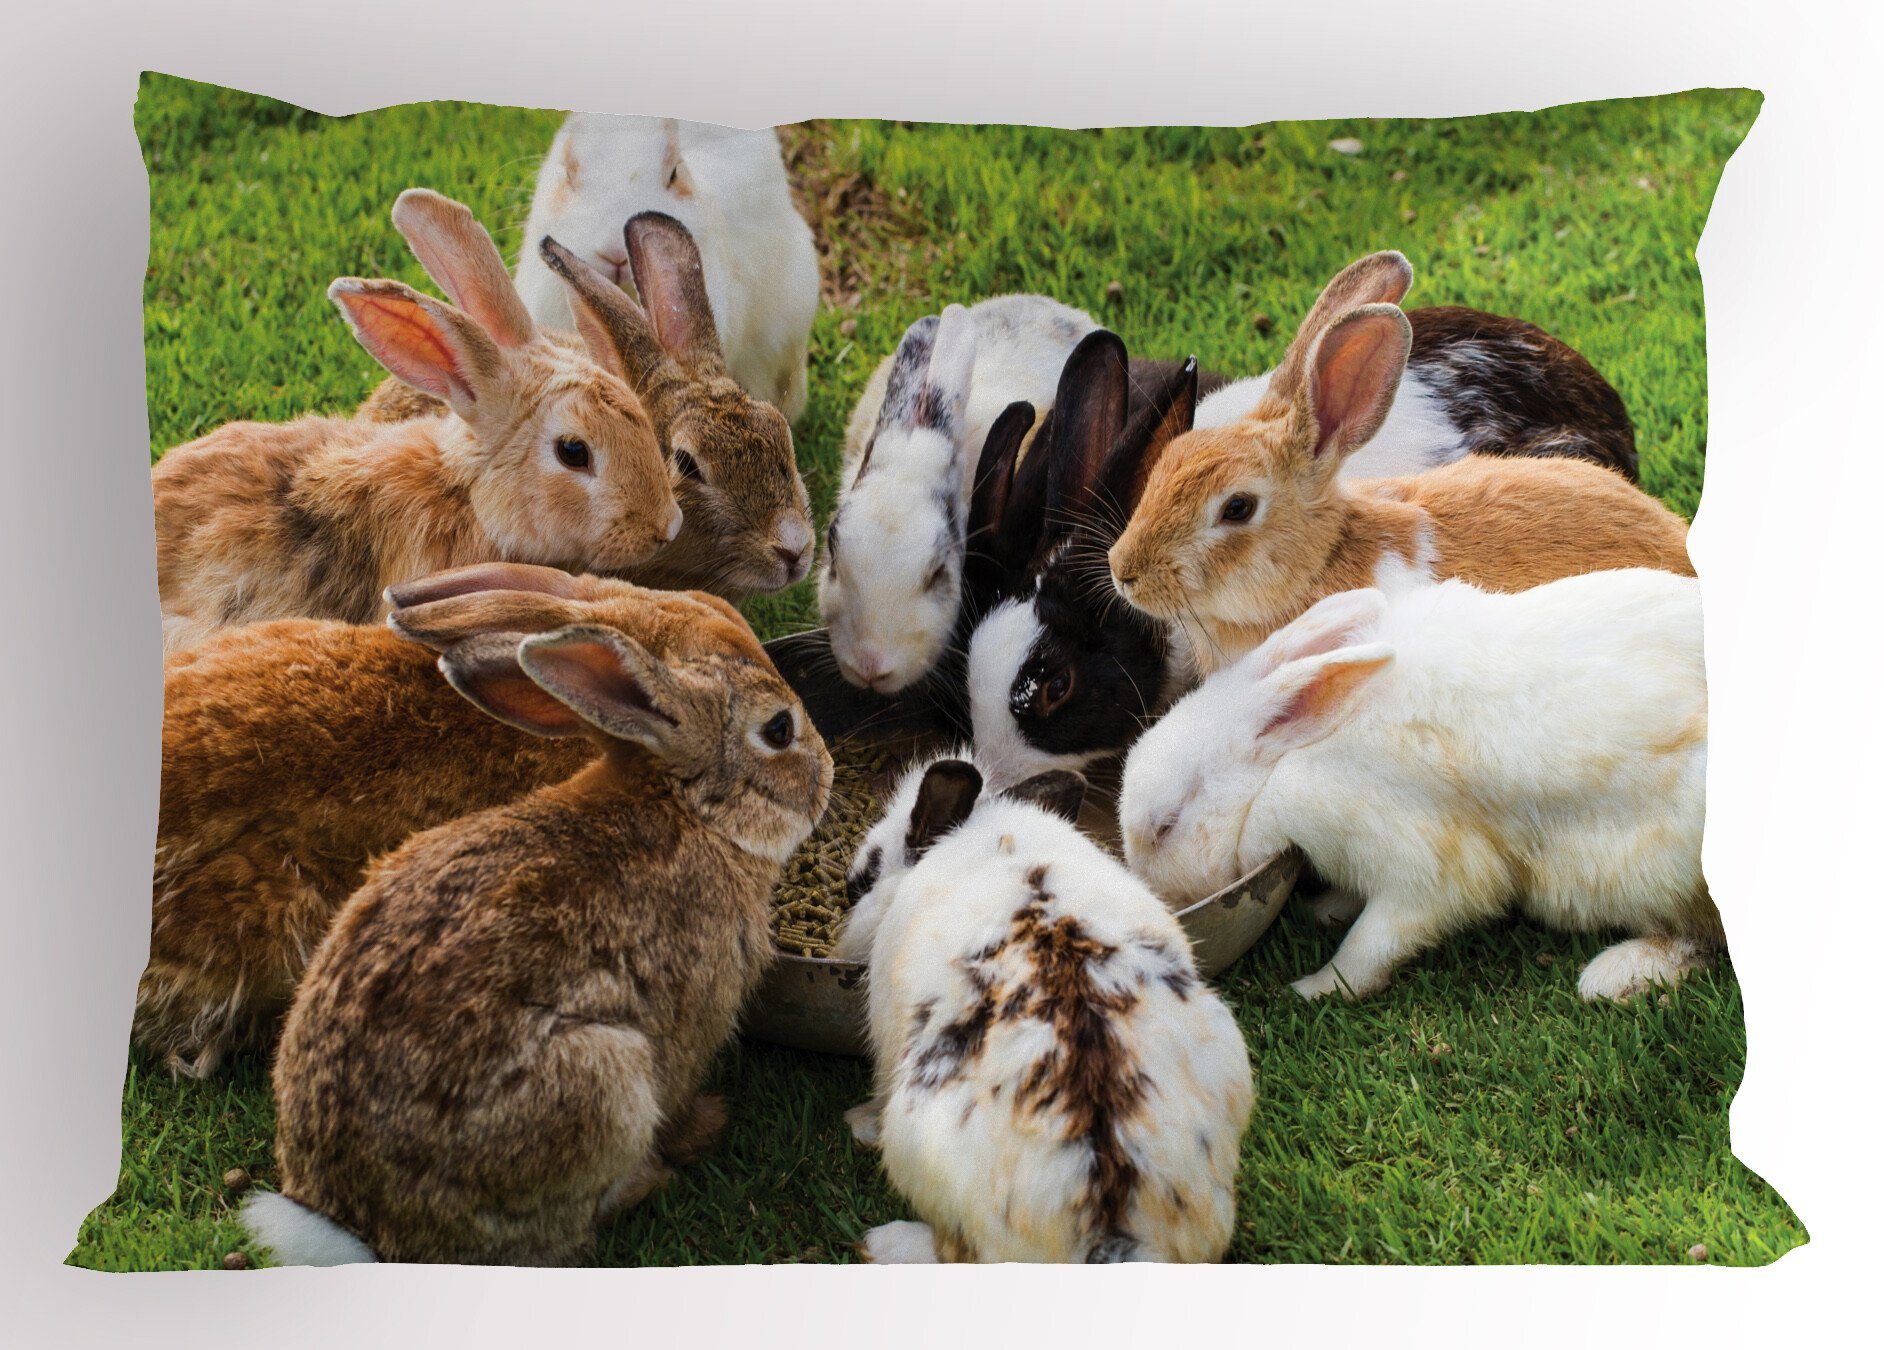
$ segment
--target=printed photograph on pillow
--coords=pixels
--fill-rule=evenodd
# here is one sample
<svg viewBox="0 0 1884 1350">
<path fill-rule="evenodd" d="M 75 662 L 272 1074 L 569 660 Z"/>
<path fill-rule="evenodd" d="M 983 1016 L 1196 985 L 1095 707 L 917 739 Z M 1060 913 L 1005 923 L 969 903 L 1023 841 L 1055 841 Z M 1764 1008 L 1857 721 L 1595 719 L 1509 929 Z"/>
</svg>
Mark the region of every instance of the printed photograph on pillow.
<svg viewBox="0 0 1884 1350">
<path fill-rule="evenodd" d="M 1758 93 L 1720 89 L 1464 118 L 1078 130 L 846 120 L 746 131 L 667 119 L 431 102 L 332 119 L 248 93 L 147 74 L 135 110 L 152 203 L 144 320 L 165 703 L 149 948 L 129 1040 L 120 1182 L 79 1231 L 72 1263 L 112 1271 L 393 1262 L 632 1266 L 813 1262 L 1770 1263 L 1808 1237 L 1796 1216 L 1732 1155 L 1727 1113 L 1746 1061 L 1741 992 L 1702 866 L 1708 721 L 1700 589 L 1686 548 L 1707 450 L 1706 327 L 1694 253 L 1721 170 L 1760 110 Z"/>
</svg>

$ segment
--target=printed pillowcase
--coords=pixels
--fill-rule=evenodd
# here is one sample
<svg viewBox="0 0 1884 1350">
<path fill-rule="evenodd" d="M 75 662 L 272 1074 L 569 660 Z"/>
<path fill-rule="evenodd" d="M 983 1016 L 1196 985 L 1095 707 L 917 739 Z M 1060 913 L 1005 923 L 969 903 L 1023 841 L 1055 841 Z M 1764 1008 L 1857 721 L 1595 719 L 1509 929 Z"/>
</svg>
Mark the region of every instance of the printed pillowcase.
<svg viewBox="0 0 1884 1350">
<path fill-rule="evenodd" d="M 148 968 L 137 991 L 120 1189 L 87 1221 L 72 1261 L 106 1269 L 364 1261 L 645 1264 L 768 1261 L 1764 1262 L 1805 1240 L 1795 1216 L 1730 1154 L 1726 1110 L 1745 1055 L 1739 996 L 1699 861 L 1707 732 L 1699 600 L 1684 542 L 1704 464 L 1703 322 L 1693 252 L 1719 172 L 1759 108 L 1756 94 L 1724 90 L 1467 119 L 1096 131 L 850 122 L 745 131 L 666 120 L 431 103 L 330 120 L 265 99 L 152 74 L 137 105 L 153 200 L 146 329 L 165 668 L 165 754 Z"/>
</svg>

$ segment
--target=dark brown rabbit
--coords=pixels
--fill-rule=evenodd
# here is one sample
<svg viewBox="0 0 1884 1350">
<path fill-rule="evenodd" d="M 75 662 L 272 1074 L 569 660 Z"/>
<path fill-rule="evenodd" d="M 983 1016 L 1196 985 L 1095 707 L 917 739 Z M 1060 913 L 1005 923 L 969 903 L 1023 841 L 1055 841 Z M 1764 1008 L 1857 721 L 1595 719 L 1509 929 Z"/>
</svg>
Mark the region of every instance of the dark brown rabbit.
<svg viewBox="0 0 1884 1350">
<path fill-rule="evenodd" d="M 618 630 L 581 624 L 522 639 L 487 637 L 454 645 L 440 661 L 453 686 L 498 719 L 545 736 L 586 735 L 601 743 L 602 755 L 567 781 L 419 835 L 375 866 L 314 957 L 287 1022 L 275 1070 L 281 1193 L 252 1200 L 246 1218 L 257 1240 L 289 1264 L 351 1259 L 560 1264 L 584 1255 L 600 1223 L 662 1182 L 674 1154 L 697 1151 L 718 1110 L 697 1096 L 710 1063 L 771 958 L 769 896 L 785 859 L 811 829 L 827 801 L 832 764 L 797 699 L 744 626 L 721 620 L 725 650 L 664 663 Z"/>
<path fill-rule="evenodd" d="M 724 601 L 697 593 L 653 592 L 620 582 L 518 564 L 493 564 L 457 569 L 393 588 L 391 627 L 288 619 L 221 632 L 171 658 L 166 669 L 163 761 L 149 964 L 139 985 L 133 1037 L 174 1070 L 199 1077 L 214 1072 L 229 1051 L 268 1042 L 304 967 L 341 904 L 361 883 L 368 863 L 419 831 L 568 777 L 594 755 L 593 745 L 582 738 L 545 739 L 485 718 L 450 689 L 436 667 L 436 652 L 480 633 L 535 633 L 580 622 L 616 627 L 662 658 L 721 650 L 743 622 Z"/>
<path fill-rule="evenodd" d="M 684 516 L 679 536 L 652 558 L 621 573 L 649 586 L 702 589 L 731 597 L 776 590 L 802 579 L 811 567 L 812 529 L 806 488 L 798 472 L 790 426 L 777 409 L 748 395 L 729 375 L 708 296 L 700 254 L 686 226 L 664 213 L 648 212 L 635 216 L 625 227 L 626 254 L 641 305 L 624 292 L 610 302 L 611 338 L 623 353 L 631 384 L 641 398 L 668 453 L 670 484 Z M 360 408 L 359 417 L 371 422 L 397 422 L 438 413 L 440 402 L 395 378 L 387 378 Z M 544 253 L 551 269 L 580 294 L 584 286 L 618 289 L 565 254 Z M 550 336 L 574 346 L 574 336 Z M 447 278 L 433 277 L 448 290 Z"/>
</svg>

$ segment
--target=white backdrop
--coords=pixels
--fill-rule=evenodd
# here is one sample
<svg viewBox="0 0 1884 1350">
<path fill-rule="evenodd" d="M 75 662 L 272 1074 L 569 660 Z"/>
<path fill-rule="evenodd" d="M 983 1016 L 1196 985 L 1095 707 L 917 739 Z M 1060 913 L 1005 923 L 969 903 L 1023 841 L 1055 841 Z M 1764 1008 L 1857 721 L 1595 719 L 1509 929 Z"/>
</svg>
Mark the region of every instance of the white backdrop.
<svg viewBox="0 0 1884 1350">
<path fill-rule="evenodd" d="M 158 0 L 119 11 L 96 0 L 55 0 L 16 11 L 0 30 L 5 259 L 0 306 L 0 579 L 10 649 L 0 661 L 0 1009 L 0 1265 L 10 1329 L 36 1343 L 302 1346 L 337 1340 L 463 1345 L 545 1344 L 589 1334 L 646 1344 L 1067 1344 L 1223 1337 L 1229 1343 L 1399 1339 L 1455 1345 L 1808 1337 L 1860 1312 L 1878 1202 L 1874 967 L 1884 933 L 1869 855 L 1881 827 L 1877 572 L 1884 451 L 1874 396 L 1884 384 L 1876 300 L 1880 202 L 1878 6 L 1867 3 L 1623 0 L 1526 7 L 1508 0 L 1344 0 L 1340 5 L 983 0 L 901 8 L 852 0 L 705 0 L 654 6 L 607 0 L 327 0 L 268 12 L 237 0 Z M 752 125 L 830 114 L 1056 124 L 1245 123 L 1285 118 L 1454 115 L 1723 84 L 1764 89 L 1765 111 L 1724 177 L 1703 246 L 1712 404 L 1705 499 L 1692 538 L 1707 601 L 1713 752 L 1706 864 L 1725 918 L 1750 1021 L 1749 1073 L 1733 1111 L 1735 1151 L 1793 1203 L 1814 1240 L 1770 1269 L 1365 1271 L 1306 1268 L 485 1272 L 402 1269 L 110 1277 L 60 1267 L 82 1215 L 114 1187 L 125 1038 L 144 944 L 157 781 L 161 685 L 139 335 L 146 196 L 130 113 L 140 68 L 261 91 L 332 114 L 436 97 L 676 115 Z"/>
</svg>

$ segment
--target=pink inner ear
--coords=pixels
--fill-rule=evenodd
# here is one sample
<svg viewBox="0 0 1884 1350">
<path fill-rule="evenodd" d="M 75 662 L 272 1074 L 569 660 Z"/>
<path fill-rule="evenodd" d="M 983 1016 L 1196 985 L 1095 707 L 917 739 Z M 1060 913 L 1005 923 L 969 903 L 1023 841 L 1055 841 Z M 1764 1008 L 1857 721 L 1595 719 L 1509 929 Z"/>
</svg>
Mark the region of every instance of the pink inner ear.
<svg viewBox="0 0 1884 1350">
<path fill-rule="evenodd" d="M 609 708 L 643 716 L 650 715 L 670 723 L 675 720 L 656 706 L 644 685 L 625 669 L 615 650 L 601 641 L 572 639 L 534 648 L 533 659 L 540 670 L 553 670 L 560 693 L 577 703 L 594 708 Z"/>
<path fill-rule="evenodd" d="M 347 309 L 360 342 L 388 370 L 415 387 L 449 401 L 475 402 L 475 395 L 465 377 L 461 362 L 430 317 L 419 305 L 403 297 L 342 291 L 338 297 Z"/>
<path fill-rule="evenodd" d="M 1367 317 L 1339 324 L 1325 335 L 1317 355 L 1315 411 L 1318 425 L 1317 455 L 1340 443 L 1342 430 L 1367 427 L 1370 435 L 1386 411 L 1382 405 L 1398 385 L 1394 359 L 1399 329 L 1390 319 Z"/>
<path fill-rule="evenodd" d="M 472 684 L 493 713 L 546 735 L 569 735 L 583 730 L 581 719 L 568 707 L 547 693 L 519 672 L 515 674 L 487 674 L 474 677 Z"/>
</svg>

